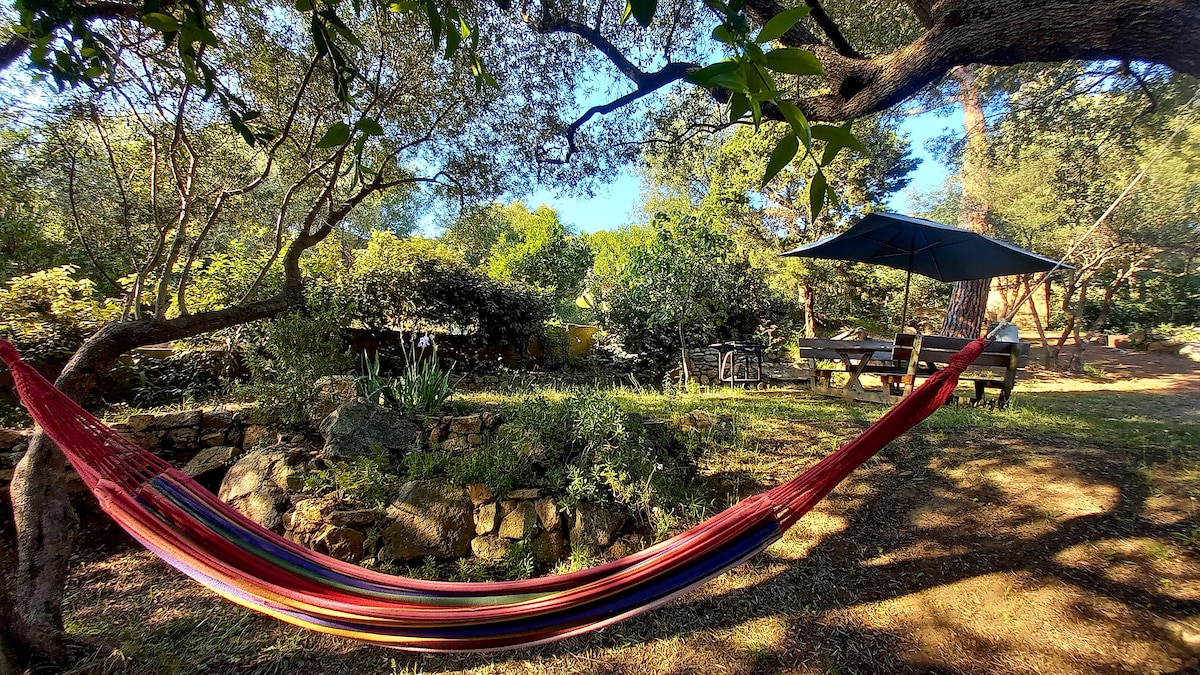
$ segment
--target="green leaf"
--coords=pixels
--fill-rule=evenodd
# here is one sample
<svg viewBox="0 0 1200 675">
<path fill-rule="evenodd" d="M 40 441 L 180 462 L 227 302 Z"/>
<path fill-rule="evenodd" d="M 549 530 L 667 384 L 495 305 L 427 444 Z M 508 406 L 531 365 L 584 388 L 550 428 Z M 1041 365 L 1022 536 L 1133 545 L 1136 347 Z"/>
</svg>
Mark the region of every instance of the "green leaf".
<svg viewBox="0 0 1200 675">
<path fill-rule="evenodd" d="M 181 26 L 180 36 L 182 40 L 190 43 L 199 42 L 212 46 L 220 46 L 219 40 L 212 32 L 205 28 L 188 25 Z"/>
<path fill-rule="evenodd" d="M 305 12 L 312 11 L 313 7 L 312 0 L 294 0 L 293 5 L 296 10 L 301 12 Z"/>
<path fill-rule="evenodd" d="M 168 14 L 157 12 L 149 12 L 141 16 L 141 19 L 144 24 L 161 32 L 174 32 L 179 30 L 180 24 L 176 18 Z"/>
<path fill-rule="evenodd" d="M 811 134 L 814 139 L 825 141 L 827 145 L 822 156 L 821 165 L 828 165 L 842 148 L 850 147 L 866 157 L 870 154 L 865 147 L 851 132 L 851 122 L 840 126 L 824 125 L 815 125 L 811 127 Z"/>
<path fill-rule="evenodd" d="M 736 62 L 727 60 L 712 64 L 690 74 L 685 79 L 703 87 L 722 87 L 736 91 L 746 91 L 746 81 L 740 70 L 740 65 Z"/>
<path fill-rule="evenodd" d="M 810 8 L 806 6 L 801 6 L 781 12 L 769 20 L 764 26 L 755 39 L 757 43 L 763 44 L 780 37 L 795 25 L 799 21 L 809 14 Z"/>
<path fill-rule="evenodd" d="M 776 103 L 784 117 L 789 123 L 798 137 L 805 147 L 810 147 L 812 139 L 808 121 L 801 110 L 794 104 L 791 101 L 780 99 Z"/>
<path fill-rule="evenodd" d="M 641 26 L 646 27 L 650 25 L 657 7 L 657 0 L 627 0 L 627 11 Z"/>
<path fill-rule="evenodd" d="M 712 32 L 712 38 L 729 45 L 733 45 L 735 41 L 734 38 L 725 25 L 718 25 Z"/>
<path fill-rule="evenodd" d="M 384 135 L 384 131 L 380 124 L 376 120 L 365 118 L 357 121 L 354 126 L 357 129 L 364 132 L 369 135 L 374 136 L 380 136 Z"/>
<path fill-rule="evenodd" d="M 810 179 L 809 192 L 811 222 L 815 222 L 824 207 L 827 185 L 827 180 L 823 172 L 819 171 Z"/>
<path fill-rule="evenodd" d="M 788 134 L 781 139 L 771 154 L 759 188 L 763 187 L 794 159 L 798 151 L 799 145 L 798 139 L 793 134 Z"/>
<path fill-rule="evenodd" d="M 734 122 L 738 121 L 750 111 L 751 103 L 748 97 L 744 94 L 735 92 L 731 96 L 729 103 L 729 121 Z"/>
<path fill-rule="evenodd" d="M 439 45 L 441 40 L 442 20 L 437 10 L 436 4 L 431 0 L 426 0 L 425 5 L 425 11 L 430 27 L 432 34 L 432 41 L 435 51 Z"/>
<path fill-rule="evenodd" d="M 762 114 L 760 102 L 752 98 L 751 97 L 750 102 L 753 123 L 756 130 L 762 125 Z"/>
<path fill-rule="evenodd" d="M 343 144 L 349 139 L 350 133 L 350 128 L 344 122 L 338 122 L 331 126 L 318 142 L 316 148 L 329 148 L 339 146 Z"/>
<path fill-rule="evenodd" d="M 820 75 L 824 73 L 823 67 L 813 52 L 796 48 L 782 48 L 770 51 L 764 56 L 767 67 L 775 71 L 799 75 Z"/>
<path fill-rule="evenodd" d="M 446 47 L 444 53 L 444 58 L 449 59 L 457 52 L 462 40 L 461 32 L 453 30 L 447 30 L 446 35 Z"/>
</svg>

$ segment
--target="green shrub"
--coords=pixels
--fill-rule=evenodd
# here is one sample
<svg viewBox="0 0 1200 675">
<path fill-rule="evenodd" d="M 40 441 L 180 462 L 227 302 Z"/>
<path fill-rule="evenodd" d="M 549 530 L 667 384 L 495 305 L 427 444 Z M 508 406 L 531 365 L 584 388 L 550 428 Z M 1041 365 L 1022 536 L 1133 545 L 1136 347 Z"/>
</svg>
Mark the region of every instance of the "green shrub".
<svg viewBox="0 0 1200 675">
<path fill-rule="evenodd" d="M 245 326 L 241 333 L 242 356 L 250 373 L 250 382 L 246 391 L 264 412 L 285 422 L 296 422 L 305 418 L 316 397 L 315 381 L 324 376 L 345 373 L 352 364 L 343 338 L 341 317 L 333 310 L 310 307 L 306 309 L 288 312 L 272 319 Z"/>
<path fill-rule="evenodd" d="M 372 455 L 331 462 L 327 469 L 308 472 L 305 481 L 305 491 L 320 494 L 336 491 L 341 498 L 362 504 L 370 508 L 381 508 L 387 506 L 395 496 L 402 482 L 390 457 L 381 449 L 377 449 Z"/>
<path fill-rule="evenodd" d="M 75 352 L 85 339 L 105 324 L 119 317 L 120 309 L 116 303 L 98 298 L 93 281 L 74 277 L 78 269 L 74 264 L 57 267 L 11 278 L 5 287 L 0 287 L 0 336 L 13 342 L 26 360 L 35 363 L 65 359 Z"/>
</svg>

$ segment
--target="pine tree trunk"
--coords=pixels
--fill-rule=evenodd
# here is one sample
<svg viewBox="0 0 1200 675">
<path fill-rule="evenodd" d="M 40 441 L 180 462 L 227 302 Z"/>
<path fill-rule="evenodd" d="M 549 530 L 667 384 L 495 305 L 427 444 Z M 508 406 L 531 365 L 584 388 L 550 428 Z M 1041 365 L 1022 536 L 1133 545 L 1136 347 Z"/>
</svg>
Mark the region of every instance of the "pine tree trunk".
<svg viewBox="0 0 1200 675">
<path fill-rule="evenodd" d="M 987 296 L 990 283 L 989 279 L 963 281 L 955 284 L 947 314 L 941 331 L 944 336 L 976 339 L 982 333 L 986 307 Z"/>
<path fill-rule="evenodd" d="M 983 234 L 988 232 L 987 161 L 987 146 L 986 123 L 977 79 L 971 67 L 963 66 L 953 69 L 950 74 L 959 84 L 959 97 L 963 108 L 966 149 L 961 170 L 962 195 L 960 225 L 965 228 Z M 971 338 L 978 337 L 982 329 L 986 310 L 990 279 L 955 282 L 941 331 L 942 335 Z"/>
</svg>

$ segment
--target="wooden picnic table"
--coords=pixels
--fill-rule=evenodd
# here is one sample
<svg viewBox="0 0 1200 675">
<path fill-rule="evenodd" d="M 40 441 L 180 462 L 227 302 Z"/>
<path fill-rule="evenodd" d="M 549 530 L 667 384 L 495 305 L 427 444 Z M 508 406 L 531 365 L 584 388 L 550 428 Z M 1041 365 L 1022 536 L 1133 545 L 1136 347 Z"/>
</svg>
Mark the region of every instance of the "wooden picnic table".
<svg viewBox="0 0 1200 675">
<path fill-rule="evenodd" d="M 892 343 L 884 340 L 845 340 L 801 339 L 799 345 L 801 357 L 812 359 L 814 364 L 811 388 L 816 393 L 852 400 L 887 402 L 893 393 L 890 382 L 885 390 L 868 389 L 861 381 L 862 374 L 904 373 L 904 365 L 897 365 L 892 359 Z M 832 386 L 832 375 L 836 372 L 847 373 L 848 381 L 839 387 Z M 841 368 L 821 368 L 816 365 L 816 360 L 830 360 L 840 362 Z"/>
<path fill-rule="evenodd" d="M 800 356 L 814 360 L 811 388 L 815 393 L 852 400 L 894 404 L 912 391 L 918 379 L 928 378 L 970 341 L 965 339 L 899 333 L 893 342 L 877 340 L 837 340 L 803 339 L 799 340 Z M 983 352 L 968 368 L 1000 370 L 1000 375 L 964 374 L 960 381 L 974 385 L 975 395 L 963 401 L 977 404 L 984 401 L 985 390 L 998 390 L 996 404 L 1002 407 L 1008 403 L 1019 370 L 1028 362 L 1029 344 L 996 341 L 988 345 Z M 883 384 L 881 389 L 867 388 L 860 380 L 864 374 L 878 376 Z M 832 374 L 843 372 L 847 375 L 846 384 L 836 387 L 832 385 Z M 839 361 L 841 368 L 818 367 L 817 360 Z"/>
</svg>

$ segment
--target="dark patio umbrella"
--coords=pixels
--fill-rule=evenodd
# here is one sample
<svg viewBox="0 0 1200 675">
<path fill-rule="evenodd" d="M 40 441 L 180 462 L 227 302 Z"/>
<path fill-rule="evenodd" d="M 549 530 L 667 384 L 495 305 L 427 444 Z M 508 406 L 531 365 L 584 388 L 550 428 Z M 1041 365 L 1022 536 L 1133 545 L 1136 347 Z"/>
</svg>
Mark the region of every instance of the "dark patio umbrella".
<svg viewBox="0 0 1200 675">
<path fill-rule="evenodd" d="M 866 216 L 846 231 L 791 250 L 781 255 L 864 262 L 883 265 L 907 271 L 902 327 L 906 320 L 909 286 L 913 272 L 946 282 L 1028 273 L 1071 267 L 996 239 L 959 228 L 923 219 L 886 212 L 876 212 Z"/>
</svg>

